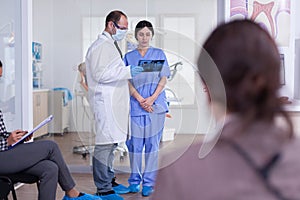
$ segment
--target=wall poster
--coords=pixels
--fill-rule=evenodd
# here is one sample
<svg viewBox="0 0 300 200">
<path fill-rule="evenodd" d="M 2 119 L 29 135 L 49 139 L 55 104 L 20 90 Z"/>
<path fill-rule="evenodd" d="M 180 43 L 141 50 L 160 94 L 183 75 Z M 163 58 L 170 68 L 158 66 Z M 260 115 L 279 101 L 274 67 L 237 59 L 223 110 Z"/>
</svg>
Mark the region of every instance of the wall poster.
<svg viewBox="0 0 300 200">
<path fill-rule="evenodd" d="M 291 9 L 291 0 L 230 0 L 230 20 L 235 19 L 247 18 L 255 21 L 258 23 L 270 33 L 280 47 L 288 47 L 290 39 Z"/>
</svg>

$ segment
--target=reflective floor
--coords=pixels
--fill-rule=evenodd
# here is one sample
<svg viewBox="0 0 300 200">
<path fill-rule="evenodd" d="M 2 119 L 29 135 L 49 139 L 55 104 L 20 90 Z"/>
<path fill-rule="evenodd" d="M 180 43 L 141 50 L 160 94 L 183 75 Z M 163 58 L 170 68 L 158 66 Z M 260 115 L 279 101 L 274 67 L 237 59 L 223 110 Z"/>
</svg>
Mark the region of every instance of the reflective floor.
<svg viewBox="0 0 300 200">
<path fill-rule="evenodd" d="M 76 186 L 77 189 L 83 192 L 93 194 L 91 193 L 95 193 L 96 189 L 93 180 L 92 174 L 72 174 L 75 181 L 77 185 Z M 25 184 L 16 190 L 17 198 L 21 200 L 37 200 L 37 189 L 35 184 Z M 120 195 L 126 200 L 147 200 L 151 198 L 147 197 L 142 197 L 141 193 L 136 193 L 134 194 L 130 194 Z M 117 174 L 117 178 L 119 183 L 127 184 L 128 174 Z M 56 199 L 59 200 L 63 199 L 64 193 L 58 185 L 57 191 L 57 195 Z M 9 200 L 12 200 L 11 195 L 10 196 Z"/>
<path fill-rule="evenodd" d="M 76 188 L 83 192 L 90 193 L 90 194 L 95 193 L 96 189 L 93 181 L 93 177 L 91 171 L 90 158 L 90 154 L 83 156 L 82 154 L 74 152 L 74 147 L 78 147 L 89 144 L 89 142 L 85 140 L 85 133 L 64 133 L 63 135 L 59 134 L 49 135 L 36 139 L 39 140 L 53 140 L 57 142 L 63 154 L 65 160 L 68 164 L 77 185 Z M 173 158 L 168 157 L 164 161 L 164 165 L 169 164 L 180 156 L 188 146 L 196 140 L 194 139 L 200 139 L 204 137 L 200 136 L 195 138 L 195 135 L 190 135 L 175 135 L 175 139 L 171 141 L 167 141 L 161 142 L 159 155 L 160 159 L 160 164 L 163 163 L 161 158 L 171 152 L 178 151 L 178 154 Z M 121 156 L 121 151 L 117 151 L 115 155 L 115 161 L 114 163 L 117 179 L 118 182 L 127 186 L 128 185 L 127 180 L 129 176 L 129 157 L 127 153 L 125 156 Z M 16 190 L 18 199 L 23 200 L 33 200 L 37 199 L 37 189 L 35 184 L 26 184 Z M 142 197 L 141 193 L 136 193 L 134 194 L 128 194 L 122 195 L 124 198 L 126 200 L 132 199 L 137 200 L 141 199 L 146 200 L 150 198 L 146 197 Z M 58 185 L 57 192 L 57 200 L 62 199 L 64 195 L 64 193 Z M 12 199 L 10 195 L 10 200 Z"/>
</svg>

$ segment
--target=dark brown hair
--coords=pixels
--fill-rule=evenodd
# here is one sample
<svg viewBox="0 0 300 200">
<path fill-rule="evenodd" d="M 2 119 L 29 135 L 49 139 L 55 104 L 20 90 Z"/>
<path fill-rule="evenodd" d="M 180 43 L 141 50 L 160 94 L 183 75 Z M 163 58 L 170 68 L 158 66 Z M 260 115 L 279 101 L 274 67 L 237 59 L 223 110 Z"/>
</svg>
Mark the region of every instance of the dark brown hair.
<svg viewBox="0 0 300 200">
<path fill-rule="evenodd" d="M 208 55 L 215 65 L 220 74 L 224 84 L 225 94 L 225 103 L 228 111 L 241 115 L 249 122 L 255 120 L 262 120 L 273 121 L 278 113 L 283 114 L 291 128 L 292 133 L 291 122 L 279 101 L 277 95 L 278 90 L 280 86 L 279 76 L 280 72 L 280 56 L 276 44 L 267 31 L 254 22 L 249 20 L 237 20 L 219 26 L 209 37 L 204 44 L 202 53 L 200 55 L 198 62 L 199 71 L 209 89 L 212 101 L 220 101 L 219 89 L 217 85 L 213 83 L 216 80 L 208 80 L 212 78 L 201 72 L 209 73 L 211 65 L 203 65 L 204 54 Z"/>
<path fill-rule="evenodd" d="M 122 11 L 116 10 L 112 11 L 107 15 L 105 22 L 105 27 L 109 26 L 108 25 L 108 22 L 112 21 L 113 22 L 118 23 L 118 22 L 120 19 L 122 15 L 126 17 L 124 18 L 127 18 L 126 13 L 125 15 Z"/>
<path fill-rule="evenodd" d="M 138 23 L 135 28 L 135 37 L 137 40 L 137 35 L 138 31 L 144 28 L 145 27 L 147 27 L 152 33 L 152 38 L 154 35 L 154 30 L 152 25 L 151 22 L 144 20 L 143 20 L 139 22 Z"/>
</svg>

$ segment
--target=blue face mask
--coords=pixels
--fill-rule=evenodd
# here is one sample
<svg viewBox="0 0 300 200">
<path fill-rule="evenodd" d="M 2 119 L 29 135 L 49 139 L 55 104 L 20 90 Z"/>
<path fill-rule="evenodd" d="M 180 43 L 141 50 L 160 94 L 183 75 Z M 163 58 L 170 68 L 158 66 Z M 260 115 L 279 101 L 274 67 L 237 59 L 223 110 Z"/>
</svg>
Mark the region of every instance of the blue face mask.
<svg viewBox="0 0 300 200">
<path fill-rule="evenodd" d="M 116 28 L 116 34 L 112 35 L 113 39 L 117 41 L 119 41 L 123 39 L 124 39 L 125 35 L 126 37 L 127 30 L 123 30 Z"/>
</svg>

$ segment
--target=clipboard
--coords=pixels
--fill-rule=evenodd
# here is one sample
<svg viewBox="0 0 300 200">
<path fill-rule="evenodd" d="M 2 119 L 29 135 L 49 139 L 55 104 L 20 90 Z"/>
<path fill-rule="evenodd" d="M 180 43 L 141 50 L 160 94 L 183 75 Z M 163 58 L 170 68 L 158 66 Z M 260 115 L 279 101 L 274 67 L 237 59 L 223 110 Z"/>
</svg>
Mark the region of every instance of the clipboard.
<svg viewBox="0 0 300 200">
<path fill-rule="evenodd" d="M 160 72 L 162 69 L 163 65 L 165 61 L 166 60 L 139 60 L 138 65 L 142 67 L 143 67 L 144 71 L 142 72 Z"/>
<path fill-rule="evenodd" d="M 39 129 L 48 123 L 53 119 L 53 115 L 51 115 L 45 119 L 39 124 L 30 131 L 24 135 L 23 134 L 22 138 L 10 146 L 9 145 L 9 149 L 13 148 L 15 146 L 20 143 L 24 142 L 25 138 L 26 138 L 31 135 Z"/>
</svg>

